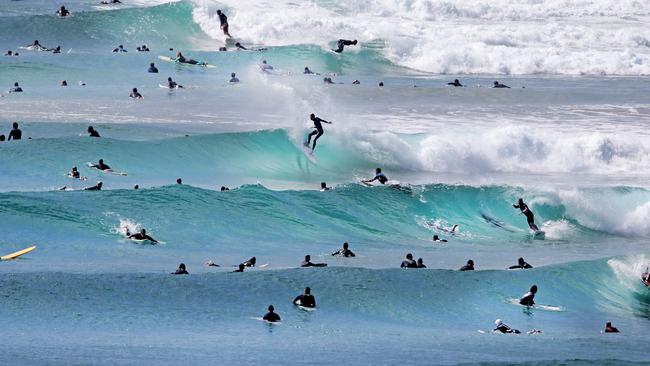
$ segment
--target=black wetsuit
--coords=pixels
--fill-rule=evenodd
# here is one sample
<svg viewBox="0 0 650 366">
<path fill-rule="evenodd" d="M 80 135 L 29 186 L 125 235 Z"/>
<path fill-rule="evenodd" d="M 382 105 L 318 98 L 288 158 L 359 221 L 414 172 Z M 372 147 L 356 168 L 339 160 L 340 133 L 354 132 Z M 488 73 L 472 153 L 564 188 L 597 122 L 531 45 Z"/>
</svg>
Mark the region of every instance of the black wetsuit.
<svg viewBox="0 0 650 366">
<path fill-rule="evenodd" d="M 268 313 L 264 315 L 263 320 L 270 322 L 276 322 L 281 321 L 281 319 L 279 315 L 273 312 L 268 312 Z"/>
<path fill-rule="evenodd" d="M 101 186 L 99 185 L 95 185 L 95 186 L 84 188 L 84 190 L 89 191 L 99 191 L 101 190 Z"/>
<path fill-rule="evenodd" d="M 355 45 L 354 41 L 339 39 L 337 43 L 338 47 L 337 49 L 333 50 L 334 52 L 341 53 L 344 49 L 345 46 Z"/>
<path fill-rule="evenodd" d="M 463 85 L 459 82 L 456 80 L 457 81 L 447 83 L 447 85 L 453 86 L 456 87 L 462 87 Z"/>
<path fill-rule="evenodd" d="M 319 137 L 323 135 L 324 131 L 322 126 L 322 122 L 328 122 L 324 120 L 317 117 L 315 117 L 312 120 L 314 124 L 316 131 L 311 132 L 308 136 L 308 139 L 306 144 L 307 146 L 311 143 L 312 136 L 316 135 L 314 138 L 313 143 L 312 150 L 315 150 L 316 143 Z"/>
<path fill-rule="evenodd" d="M 187 275 L 190 273 L 185 269 L 180 268 L 178 269 L 172 274 L 177 275 Z"/>
<path fill-rule="evenodd" d="M 526 262 L 522 263 L 524 264 L 519 264 L 509 267 L 509 269 L 527 269 L 534 268 L 531 265 Z"/>
<path fill-rule="evenodd" d="M 412 259 L 405 259 L 401 264 L 400 268 L 418 268 L 417 265 L 416 261 Z"/>
<path fill-rule="evenodd" d="M 339 251 L 332 253 L 332 256 L 341 255 L 339 256 L 348 257 L 355 257 L 355 255 L 351 250 L 347 249 L 340 249 Z"/>
<path fill-rule="evenodd" d="M 152 67 L 149 67 L 148 72 L 151 73 L 158 73 L 158 69 L 154 66 L 150 66 Z"/>
<path fill-rule="evenodd" d="M 328 265 L 325 263 L 313 263 L 310 261 L 304 261 L 301 263 L 301 267 L 325 267 Z"/>
<path fill-rule="evenodd" d="M 8 137 L 8 141 L 13 139 L 14 140 L 21 140 L 22 134 L 21 130 L 16 128 L 11 130 Z"/>
<path fill-rule="evenodd" d="M 91 137 L 95 137 L 99 138 L 100 137 L 99 133 L 95 130 L 91 130 L 89 133 L 90 138 Z"/>
<path fill-rule="evenodd" d="M 531 292 L 527 292 L 519 301 L 520 305 L 528 306 L 532 306 L 535 305 L 534 299 L 535 295 L 535 294 Z"/>
<path fill-rule="evenodd" d="M 301 294 L 295 298 L 293 302 L 294 304 L 309 308 L 312 308 L 316 307 L 316 302 L 314 296 L 310 294 Z"/>
<path fill-rule="evenodd" d="M 460 268 L 460 271 L 473 271 L 474 269 L 474 265 L 470 264 L 466 264 L 466 265 Z"/>
<path fill-rule="evenodd" d="M 519 330 L 513 329 L 504 324 L 501 324 L 501 325 L 495 328 L 494 331 L 498 331 L 505 334 L 509 334 L 511 333 L 518 334 L 522 333 Z"/>
<path fill-rule="evenodd" d="M 540 229 L 535 225 L 534 220 L 534 215 L 532 212 L 525 203 L 520 204 L 522 205 L 513 205 L 514 208 L 519 208 L 524 215 L 526 216 L 528 224 L 531 229 L 536 231 Z"/>
</svg>

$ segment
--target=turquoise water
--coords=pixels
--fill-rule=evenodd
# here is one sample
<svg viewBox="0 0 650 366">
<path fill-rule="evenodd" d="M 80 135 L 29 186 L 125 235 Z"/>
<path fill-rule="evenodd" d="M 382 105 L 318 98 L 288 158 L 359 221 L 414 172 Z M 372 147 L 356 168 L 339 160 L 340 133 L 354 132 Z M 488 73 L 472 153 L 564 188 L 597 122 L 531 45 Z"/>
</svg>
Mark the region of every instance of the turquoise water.
<svg viewBox="0 0 650 366">
<path fill-rule="evenodd" d="M 0 57 L 0 133 L 7 134 L 13 121 L 19 121 L 24 140 L 0 142 L 0 255 L 37 244 L 38 249 L 16 260 L 0 262 L 1 364 L 27 365 L 310 364 L 648 365 L 650 293 L 638 279 L 649 264 L 650 165 L 647 31 L 642 27 L 650 9 L 639 3 L 541 1 L 537 2 L 323 1 L 304 3 L 229 1 L 137 1 L 112 8 L 81 0 L 66 3 L 75 16 L 66 20 L 54 17 L 50 1 L 0 1 L 0 50 L 19 50 L 20 57 Z M 228 11 L 232 33 L 247 46 L 269 48 L 265 52 L 217 51 L 224 43 L 214 16 L 217 7 Z M 314 156 L 307 156 L 302 147 L 312 112 L 329 121 Z M 546 237 L 535 239 L 513 204 L 521 197 L 528 203 Z M 528 309 L 510 303 L 535 284 L 540 286 L 536 301 L 558 310 Z M 295 309 L 290 302 L 309 285 L 319 305 L 314 313 Z M 174 55 L 170 48 L 217 67 L 205 68 L 167 63 L 156 57 Z M 543 335 L 490 335 L 496 318 L 519 330 L 542 329 Z M 161 244 L 138 243 L 124 238 L 123 230 L 143 228 Z M 337 56 L 327 50 L 337 38 L 349 36 L 362 42 Z M 386 187 L 361 185 L 380 166 L 392 181 Z M 424 260 L 427 270 L 399 270 L 406 252 Z M 49 48 L 61 44 L 61 55 L 19 49 L 37 39 Z M 284 321 L 273 326 L 258 320 L 272 303 Z M 125 176 L 102 173 L 85 165 L 100 159 Z M 254 255 L 260 267 L 233 274 L 234 266 Z M 169 75 L 187 88 L 170 92 L 158 87 Z M 521 256 L 536 268 L 524 271 L 506 271 Z M 298 268 L 307 253 L 328 268 Z M 356 258 L 331 257 L 347 241 Z M 260 74 L 258 64 L 264 59 L 276 67 L 272 74 Z M 600 333 L 608 320 L 623 332 L 615 335 Z M 69 179 L 65 173 L 76 165 L 85 181 Z M 190 276 L 170 276 L 181 262 L 186 264 Z M 84 130 L 93 124 L 103 138 L 90 140 Z M 495 79 L 513 87 L 504 91 L 488 88 Z M 134 86 L 146 97 L 136 102 L 127 96 Z M 100 181 L 105 185 L 100 193 L 81 190 Z M 457 272 L 471 258 L 478 271 Z M 3 92 L 18 80 L 23 94 Z M 237 86 L 226 82 L 233 71 L 243 81 Z M 121 43 L 130 51 L 124 55 L 109 52 Z M 160 74 L 146 73 L 149 62 L 156 62 Z M 469 87 L 446 87 L 456 77 Z M 305 65 L 323 75 L 302 76 Z M 343 84 L 322 85 L 325 74 Z M 135 47 L 146 43 L 152 52 L 135 52 Z M 445 230 L 456 224 L 460 230 L 452 235 Z M 334 189 L 319 192 L 321 181 Z M 447 243 L 432 243 L 433 234 Z M 210 259 L 222 267 L 205 266 Z"/>
</svg>

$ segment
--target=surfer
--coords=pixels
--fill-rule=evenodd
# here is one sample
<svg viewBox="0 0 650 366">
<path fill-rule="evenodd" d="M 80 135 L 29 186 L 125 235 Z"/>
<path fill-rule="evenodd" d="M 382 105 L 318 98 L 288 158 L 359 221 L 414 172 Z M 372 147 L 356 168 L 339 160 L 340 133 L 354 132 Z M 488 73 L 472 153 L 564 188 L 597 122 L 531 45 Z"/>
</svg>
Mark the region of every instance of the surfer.
<svg viewBox="0 0 650 366">
<path fill-rule="evenodd" d="M 119 4 L 123 3 L 119 0 L 110 0 L 106 1 L 101 1 L 100 4 L 106 5 L 115 4 Z"/>
<path fill-rule="evenodd" d="M 249 267 L 255 267 L 256 261 L 256 257 L 253 257 L 248 260 L 242 263 L 244 266 Z"/>
<path fill-rule="evenodd" d="M 528 269 L 533 268 L 531 265 L 526 262 L 525 261 L 523 257 L 520 257 L 518 260 L 518 264 L 513 266 L 511 266 L 507 269 Z"/>
<path fill-rule="evenodd" d="M 47 51 L 47 48 L 41 45 L 38 40 L 35 40 L 33 44 L 25 46 L 25 48 L 40 51 Z"/>
<path fill-rule="evenodd" d="M 65 87 L 69 86 L 68 85 L 67 81 L 66 80 L 62 80 L 60 83 L 60 86 Z"/>
<path fill-rule="evenodd" d="M 240 42 L 236 42 L 235 45 L 238 50 L 248 50 L 247 48 L 242 45 L 241 44 Z"/>
<path fill-rule="evenodd" d="M 272 65 L 268 64 L 266 60 L 263 60 L 259 67 L 260 67 L 261 71 L 267 73 L 268 73 L 272 70 L 274 70 L 274 68 Z"/>
<path fill-rule="evenodd" d="M 447 83 L 447 85 L 457 87 L 463 87 L 463 85 L 458 81 L 460 80 L 456 79 L 452 82 Z"/>
<path fill-rule="evenodd" d="M 0 142 L 6 141 L 4 140 L 6 139 L 4 134 L 0 134 Z"/>
<path fill-rule="evenodd" d="M 178 275 L 188 275 L 189 273 L 186 269 L 186 267 L 184 263 L 180 263 L 178 269 L 174 272 L 171 274 Z"/>
<path fill-rule="evenodd" d="M 510 88 L 510 87 L 504 84 L 499 83 L 498 81 L 494 81 L 493 86 L 493 88 Z"/>
<path fill-rule="evenodd" d="M 269 304 L 268 311 L 263 317 L 263 320 L 270 322 L 277 322 L 281 321 L 281 319 L 279 315 L 274 312 L 274 306 Z"/>
<path fill-rule="evenodd" d="M 417 264 L 413 259 L 413 257 L 411 253 L 407 253 L 405 259 L 406 260 L 403 260 L 400 266 L 400 268 L 417 268 Z"/>
<path fill-rule="evenodd" d="M 167 82 L 168 88 L 171 89 L 180 88 L 184 88 L 182 87 L 184 86 L 180 85 L 174 81 L 173 81 L 171 77 L 168 77 Z"/>
<path fill-rule="evenodd" d="M 146 235 L 146 230 L 141 228 L 140 232 L 132 234 L 129 231 L 127 227 L 126 235 L 128 239 L 135 240 L 144 241 L 142 240 L 147 240 L 155 244 L 159 242 L 147 234 Z"/>
<path fill-rule="evenodd" d="M 50 51 L 54 54 L 58 54 L 61 53 L 61 46 L 58 46 L 52 49 L 47 50 Z"/>
<path fill-rule="evenodd" d="M 102 189 L 103 185 L 103 184 L 100 180 L 96 185 L 84 188 L 83 190 L 88 191 L 99 191 Z"/>
<path fill-rule="evenodd" d="M 132 99 L 143 99 L 143 96 L 139 93 L 137 88 L 133 88 L 132 91 L 129 96 Z"/>
<path fill-rule="evenodd" d="M 531 230 L 538 231 L 540 230 L 534 222 L 534 215 L 532 212 L 524 202 L 522 198 L 519 198 L 518 203 L 513 205 L 514 208 L 517 208 L 526 216 L 528 224 Z"/>
<path fill-rule="evenodd" d="M 76 166 L 73 166 L 71 170 L 68 174 L 68 177 L 76 179 L 80 179 L 80 174 Z"/>
<path fill-rule="evenodd" d="M 474 265 L 474 261 L 471 259 L 467 261 L 466 265 L 460 268 L 460 271 L 473 271 L 475 270 Z"/>
<path fill-rule="evenodd" d="M 180 51 L 178 52 L 177 53 L 176 58 L 173 58 L 172 61 L 189 64 L 196 65 L 204 66 L 208 64 L 204 62 L 199 62 L 193 59 L 184 57 Z"/>
<path fill-rule="evenodd" d="M 298 296 L 293 300 L 293 304 L 298 306 L 302 306 L 308 308 L 316 308 L 316 304 L 315 297 L 311 294 L 311 290 L 309 286 L 304 289 L 304 293 Z"/>
<path fill-rule="evenodd" d="M 388 179 L 382 172 L 381 168 L 376 168 L 376 173 L 374 178 L 368 180 L 364 180 L 361 182 L 368 184 L 372 183 L 373 181 L 378 180 L 381 184 L 385 184 L 388 180 Z"/>
<path fill-rule="evenodd" d="M 650 272 L 648 268 L 646 268 L 646 271 L 641 275 L 641 279 L 642 281 L 646 286 L 650 287 Z"/>
<path fill-rule="evenodd" d="M 178 185 L 182 185 L 182 180 L 181 178 L 177 178 L 176 182 Z"/>
<path fill-rule="evenodd" d="M 357 40 L 350 41 L 352 40 L 339 39 L 337 43 L 338 48 L 337 49 L 333 49 L 331 50 L 337 53 L 342 53 L 344 49 L 345 46 L 357 45 Z"/>
<path fill-rule="evenodd" d="M 117 48 L 113 49 L 112 53 L 113 52 L 115 53 L 120 52 L 128 52 L 128 51 L 124 49 L 123 45 L 119 45 Z"/>
<path fill-rule="evenodd" d="M 326 121 L 322 119 L 317 117 L 316 117 L 314 113 L 310 114 L 310 118 L 314 125 L 313 129 L 316 129 L 316 131 L 312 131 L 308 136 L 308 140 L 303 144 L 307 147 L 308 147 L 311 141 L 312 136 L 316 135 L 313 141 L 312 152 L 315 150 L 316 143 L 319 137 L 323 135 L 324 131 L 322 125 L 322 123 L 332 124 L 332 122 Z"/>
<path fill-rule="evenodd" d="M 332 189 L 332 188 L 327 186 L 326 182 L 321 182 L 320 189 L 321 192 L 327 191 Z"/>
<path fill-rule="evenodd" d="M 449 242 L 445 239 L 440 239 L 438 235 L 433 235 L 433 241 L 436 242 Z"/>
<path fill-rule="evenodd" d="M 215 267 L 220 267 L 220 265 L 216 264 L 214 261 L 210 260 L 209 259 L 206 263 L 206 266 Z"/>
<path fill-rule="evenodd" d="M 243 263 L 238 265 L 238 269 L 234 270 L 233 273 L 237 273 L 244 272 L 246 266 Z"/>
<path fill-rule="evenodd" d="M 506 334 L 518 334 L 522 333 L 517 329 L 513 329 L 504 324 L 501 319 L 496 319 L 495 322 L 495 327 L 493 331 L 494 332 L 500 332 Z"/>
<path fill-rule="evenodd" d="M 325 267 L 328 265 L 325 263 L 313 263 L 312 264 L 310 255 L 306 255 L 303 262 L 301 263 L 301 267 Z"/>
<path fill-rule="evenodd" d="M 95 130 L 93 126 L 89 126 L 87 130 L 88 134 L 89 132 L 89 137 L 95 137 L 99 138 L 100 137 L 99 133 Z"/>
<path fill-rule="evenodd" d="M 229 188 L 225 186 L 221 186 L 220 191 L 227 191 L 231 190 Z"/>
<path fill-rule="evenodd" d="M 418 258 L 417 263 L 417 268 L 427 268 L 425 264 L 424 266 L 423 260 L 422 258 Z"/>
<path fill-rule="evenodd" d="M 304 69 L 303 74 L 315 74 L 314 72 L 309 69 L 310 68 L 306 66 Z"/>
<path fill-rule="evenodd" d="M 607 333 L 620 333 L 620 332 L 616 327 L 612 326 L 611 320 L 610 322 L 609 320 L 606 324 L 604 332 Z"/>
<path fill-rule="evenodd" d="M 70 13 L 65 7 L 66 6 L 61 6 L 59 10 L 57 10 L 56 14 L 61 17 L 65 17 L 71 14 Z"/>
<path fill-rule="evenodd" d="M 238 83 L 241 81 L 236 77 L 236 73 L 232 72 L 234 73 L 231 73 L 231 79 L 228 81 L 231 83 Z"/>
<path fill-rule="evenodd" d="M 152 63 L 154 62 L 150 63 L 150 65 L 148 69 L 148 73 L 158 73 L 158 69 L 156 68 L 154 63 Z"/>
<path fill-rule="evenodd" d="M 143 45 L 138 47 L 135 49 L 139 52 L 150 52 L 150 50 L 146 44 Z"/>
<path fill-rule="evenodd" d="M 534 300 L 535 294 L 536 294 L 538 289 L 537 285 L 533 285 L 527 293 L 523 295 L 519 302 L 520 305 L 529 306 L 534 306 L 535 304 Z"/>
<path fill-rule="evenodd" d="M 349 245 L 346 241 L 345 243 L 343 243 L 342 249 L 339 250 L 331 254 L 333 256 L 352 257 L 355 257 L 355 254 L 349 249 Z"/>
<path fill-rule="evenodd" d="M 217 14 L 219 17 L 220 23 L 220 27 L 225 35 L 229 37 L 229 38 L 233 38 L 232 37 L 229 33 L 229 27 L 227 19 L 227 17 L 221 10 L 217 10 Z"/>
<path fill-rule="evenodd" d="M 8 141 L 12 140 L 21 140 L 22 136 L 22 132 L 18 127 L 18 123 L 16 122 L 14 122 L 12 126 L 12 130 L 10 132 L 8 136 Z"/>
<path fill-rule="evenodd" d="M 23 89 L 20 87 L 18 82 L 15 82 L 12 88 L 9 89 L 9 93 L 16 93 L 23 92 Z"/>
<path fill-rule="evenodd" d="M 98 163 L 89 165 L 90 168 L 95 168 L 102 171 L 112 171 L 112 170 L 108 165 L 104 163 L 103 159 L 99 159 Z"/>
</svg>

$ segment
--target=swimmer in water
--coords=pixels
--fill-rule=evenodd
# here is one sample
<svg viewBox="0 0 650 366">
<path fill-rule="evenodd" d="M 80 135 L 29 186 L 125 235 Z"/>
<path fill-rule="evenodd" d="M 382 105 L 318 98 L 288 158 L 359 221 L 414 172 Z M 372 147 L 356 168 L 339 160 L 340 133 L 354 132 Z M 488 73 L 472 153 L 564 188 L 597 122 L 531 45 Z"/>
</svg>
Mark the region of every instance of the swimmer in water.
<svg viewBox="0 0 650 366">
<path fill-rule="evenodd" d="M 313 70 L 312 72 L 308 67 L 305 67 L 303 73 L 304 74 L 314 74 Z"/>
<path fill-rule="evenodd" d="M 355 254 L 349 249 L 349 245 L 346 241 L 345 243 L 343 243 L 342 249 L 339 250 L 331 254 L 333 256 L 351 257 L 355 257 Z"/>
<path fill-rule="evenodd" d="M 139 93 L 137 88 L 133 88 L 132 91 L 129 96 L 132 99 L 143 99 L 143 96 Z"/>
<path fill-rule="evenodd" d="M 119 45 L 117 48 L 113 49 L 112 53 L 113 52 L 115 53 L 122 52 L 128 52 L 128 51 L 124 49 L 123 45 Z"/>
<path fill-rule="evenodd" d="M 306 255 L 303 262 L 301 263 L 301 267 L 325 267 L 328 265 L 325 263 L 313 263 L 312 264 L 310 255 Z"/>
<path fill-rule="evenodd" d="M 513 329 L 504 324 L 501 319 L 497 319 L 495 322 L 495 327 L 493 331 L 494 332 L 500 332 L 504 334 L 518 334 L 522 333 L 517 329 Z"/>
<path fill-rule="evenodd" d="M 227 17 L 221 10 L 217 10 L 217 14 L 219 17 L 220 23 L 220 27 L 224 34 L 230 38 L 232 38 L 232 37 L 229 33 L 229 27 L 227 19 Z"/>
<path fill-rule="evenodd" d="M 12 126 L 12 130 L 10 132 L 8 136 L 8 141 L 13 140 L 21 140 L 22 136 L 22 131 L 18 128 L 19 126 L 17 122 L 14 122 Z"/>
<path fill-rule="evenodd" d="M 463 85 L 458 81 L 460 80 L 456 79 L 452 82 L 447 83 L 447 85 L 457 87 L 463 87 Z"/>
<path fill-rule="evenodd" d="M 327 186 L 326 182 L 321 182 L 320 189 L 321 192 L 327 191 L 332 189 L 332 188 Z"/>
<path fill-rule="evenodd" d="M 364 180 L 361 182 L 368 184 L 369 184 L 375 181 L 376 180 L 380 182 L 381 184 L 385 184 L 388 180 L 388 178 L 383 174 L 381 169 L 380 168 L 376 168 L 376 173 L 374 178 L 368 180 Z"/>
<path fill-rule="evenodd" d="M 168 77 L 167 81 L 167 85 L 169 89 L 183 88 L 183 86 L 179 84 L 174 81 L 173 81 L 171 77 Z"/>
<path fill-rule="evenodd" d="M 355 45 L 358 43 L 357 40 L 352 40 L 354 41 L 349 40 L 339 39 L 337 43 L 337 49 L 333 49 L 331 50 L 337 53 L 342 53 L 346 45 L 347 46 Z"/>
<path fill-rule="evenodd" d="M 417 268 L 427 268 L 425 264 L 424 266 L 423 260 L 422 258 L 418 258 L 417 263 Z"/>
<path fill-rule="evenodd" d="M 40 44 L 38 40 L 35 40 L 33 44 L 29 45 L 28 44 L 25 48 L 31 49 L 39 51 L 47 51 L 48 49 Z"/>
<path fill-rule="evenodd" d="M 150 66 L 148 70 L 149 73 L 158 73 L 158 69 L 156 68 L 154 63 L 152 63 L 154 62 L 150 63 Z"/>
<path fill-rule="evenodd" d="M 504 84 L 499 83 L 498 81 L 494 81 L 493 86 L 493 88 L 510 88 L 510 87 Z"/>
<path fill-rule="evenodd" d="M 71 170 L 68 174 L 68 177 L 76 179 L 80 179 L 81 177 L 79 172 L 76 166 L 73 166 Z"/>
<path fill-rule="evenodd" d="M 12 88 L 10 88 L 8 92 L 11 93 L 19 93 L 23 92 L 23 89 L 20 87 L 18 82 L 15 82 Z"/>
<path fill-rule="evenodd" d="M 433 235 L 433 241 L 436 242 L 449 242 L 445 239 L 440 239 L 438 235 Z"/>
<path fill-rule="evenodd" d="M 260 67 L 261 71 L 267 73 L 275 69 L 274 68 L 272 65 L 268 64 L 266 60 L 263 60 L 259 67 Z"/>
<path fill-rule="evenodd" d="M 189 273 L 186 269 L 186 267 L 184 263 L 180 263 L 178 269 L 174 272 L 171 274 L 178 275 L 188 275 Z"/>
<path fill-rule="evenodd" d="M 141 229 L 138 233 L 131 234 L 127 228 L 126 235 L 128 239 L 141 241 L 146 240 L 156 244 L 159 242 L 147 234 L 145 229 Z"/>
<path fill-rule="evenodd" d="M 84 188 L 83 190 L 88 191 L 98 191 L 102 190 L 103 184 L 100 180 L 96 185 L 89 187 Z"/>
<path fill-rule="evenodd" d="M 231 73 L 231 79 L 228 81 L 231 83 L 238 83 L 241 81 L 236 77 L 236 73 L 232 72 L 234 73 Z"/>
<path fill-rule="evenodd" d="M 311 141 L 313 135 L 315 135 L 313 142 L 312 148 L 312 152 L 314 152 L 317 141 L 324 133 L 323 126 L 322 128 L 322 123 L 331 124 L 333 123 L 322 119 L 317 117 L 312 113 L 310 116 L 310 120 L 313 122 L 315 131 L 313 131 L 308 135 L 308 139 L 304 145 L 308 147 Z"/>
<path fill-rule="evenodd" d="M 607 333 L 620 333 L 620 332 L 616 327 L 612 326 L 612 324 L 611 322 L 607 322 L 605 328 L 604 332 Z"/>
<path fill-rule="evenodd" d="M 108 165 L 104 163 L 103 159 L 99 159 L 98 163 L 97 164 L 93 164 L 88 167 L 93 168 L 95 168 L 102 171 L 112 171 L 112 169 Z"/>
<path fill-rule="evenodd" d="M 537 285 L 533 285 L 530 289 L 530 291 L 523 295 L 519 302 L 520 305 L 529 306 L 534 306 L 535 304 L 534 299 L 536 292 L 537 294 L 538 289 Z"/>
<path fill-rule="evenodd" d="M 59 10 L 57 10 L 56 14 L 60 17 L 65 17 L 70 15 L 70 12 L 64 7 L 66 6 L 61 6 Z"/>
<path fill-rule="evenodd" d="M 468 260 L 466 265 L 460 268 L 460 271 L 473 271 L 475 270 L 474 265 L 474 261 L 470 259 L 471 260 Z"/>
<path fill-rule="evenodd" d="M 99 133 L 95 130 L 93 126 L 89 126 L 87 130 L 88 134 L 89 132 L 89 137 L 94 137 L 98 138 L 100 137 Z"/>
<path fill-rule="evenodd" d="M 270 322 L 277 322 L 281 321 L 281 319 L 279 315 L 274 312 L 274 306 L 269 304 L 268 311 L 263 317 L 263 320 Z"/>
<path fill-rule="evenodd" d="M 403 260 L 400 266 L 400 268 L 417 268 L 417 264 L 415 260 L 413 260 L 413 257 L 411 253 L 407 253 L 405 259 L 406 260 Z"/>
<path fill-rule="evenodd" d="M 533 268 L 531 265 L 526 262 L 525 261 L 523 257 L 520 257 L 518 260 L 518 264 L 513 266 L 511 266 L 507 269 L 528 269 Z"/>
<path fill-rule="evenodd" d="M 65 87 L 69 86 L 68 85 L 67 81 L 66 80 L 62 80 L 60 83 L 60 86 Z"/>
<path fill-rule="evenodd" d="M 293 304 L 297 306 L 302 306 L 308 308 L 315 308 L 316 306 L 316 302 L 315 297 L 311 294 L 311 290 L 309 286 L 304 289 L 304 293 L 298 296 L 293 300 Z"/>
<path fill-rule="evenodd" d="M 540 230 L 534 222 L 534 215 L 527 205 L 524 202 L 522 198 L 519 198 L 518 203 L 519 204 L 513 204 L 513 207 L 516 208 L 520 209 L 521 213 L 525 215 L 527 219 L 528 224 L 531 230 L 538 231 Z"/>
</svg>

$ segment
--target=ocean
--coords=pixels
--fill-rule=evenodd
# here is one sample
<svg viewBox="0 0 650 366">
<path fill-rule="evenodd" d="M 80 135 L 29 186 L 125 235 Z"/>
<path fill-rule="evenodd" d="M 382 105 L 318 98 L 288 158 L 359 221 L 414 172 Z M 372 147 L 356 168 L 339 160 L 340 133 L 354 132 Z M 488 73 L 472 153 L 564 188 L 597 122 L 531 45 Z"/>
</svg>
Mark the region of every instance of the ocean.
<svg viewBox="0 0 650 366">
<path fill-rule="evenodd" d="M 123 0 L 123 4 L 103 5 L 96 1 L 0 0 L 0 55 L 12 50 L 20 56 L 0 56 L 0 134 L 7 135 L 16 121 L 24 138 L 0 143 L 0 256 L 34 245 L 38 249 L 14 260 L 0 262 L 0 364 L 31 365 L 395 364 L 492 365 L 650 365 L 650 290 L 639 280 L 650 264 L 650 141 L 647 127 L 650 122 L 650 2 L 627 0 L 328 0 L 294 1 Z M 313 156 L 302 145 L 311 129 L 310 113 L 328 121 Z M 528 204 L 545 236 L 534 236 L 520 211 L 512 207 L 520 197 Z M 217 8 L 227 13 L 232 36 L 250 51 L 237 51 L 220 31 Z M 309 313 L 291 304 L 307 285 L 316 297 L 317 309 Z M 539 287 L 535 301 L 548 307 L 525 308 L 515 303 L 533 284 Z M 177 52 L 215 68 L 166 62 L 158 56 L 174 57 Z M 145 229 L 159 244 L 129 240 L 124 232 Z M 399 269 L 407 252 L 424 261 L 426 269 Z M 377 167 L 390 178 L 388 185 L 365 186 L 361 180 L 372 178 Z M 283 320 L 278 325 L 259 321 L 271 303 Z M 491 334 L 496 318 L 524 334 Z M 330 51 L 340 38 L 360 41 L 339 54 Z M 61 54 L 25 49 L 36 40 L 47 48 L 61 47 Z M 254 256 L 258 266 L 233 274 L 236 265 Z M 123 176 L 87 167 L 100 159 Z M 355 258 L 331 256 L 347 241 Z M 305 254 L 327 268 L 299 268 Z M 521 256 L 535 268 L 507 271 Z M 174 90 L 159 87 L 169 77 L 185 87 Z M 65 19 L 53 15 L 62 4 L 73 13 Z M 171 276 L 181 262 L 187 266 L 188 276 Z M 74 165 L 86 180 L 70 179 L 67 174 Z M 85 131 L 91 124 L 103 137 L 91 139 Z M 602 333 L 608 320 L 622 333 Z M 269 74 L 259 71 L 262 60 L 275 67 Z M 471 258 L 477 270 L 457 271 Z M 129 99 L 131 88 L 137 88 L 144 99 Z M 101 181 L 102 191 L 83 191 Z M 7 92 L 18 81 L 24 92 Z M 511 88 L 492 89 L 495 80 Z M 153 61 L 160 73 L 146 72 Z M 456 78 L 466 87 L 448 86 Z M 242 82 L 228 83 L 233 72 Z M 110 52 L 121 44 L 128 52 Z M 321 181 L 333 189 L 320 192 Z M 145 43 L 151 52 L 135 51 Z M 303 75 L 306 66 L 318 74 Z M 432 242 L 433 234 L 448 242 Z"/>
</svg>

